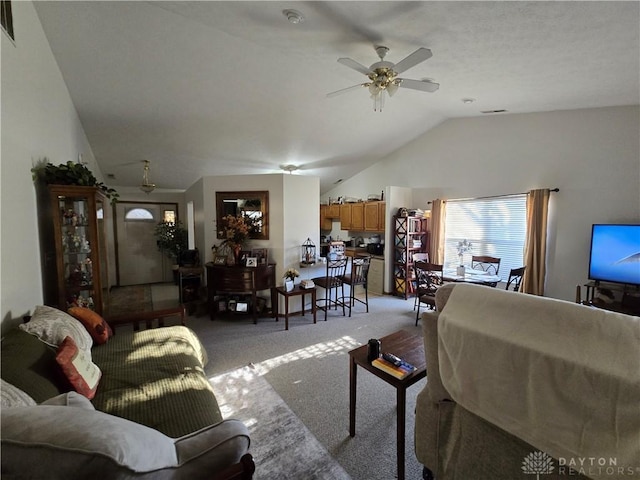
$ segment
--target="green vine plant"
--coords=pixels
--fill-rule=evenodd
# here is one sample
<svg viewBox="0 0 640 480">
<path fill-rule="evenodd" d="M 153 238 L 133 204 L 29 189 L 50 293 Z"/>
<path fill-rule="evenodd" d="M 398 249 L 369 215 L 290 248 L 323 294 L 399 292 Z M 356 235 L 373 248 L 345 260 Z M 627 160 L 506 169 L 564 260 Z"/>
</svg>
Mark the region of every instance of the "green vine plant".
<svg viewBox="0 0 640 480">
<path fill-rule="evenodd" d="M 45 158 L 35 165 L 31 170 L 34 182 L 40 181 L 47 185 L 67 185 L 90 186 L 98 187 L 105 195 L 114 204 L 119 200 L 119 195 L 116 190 L 107 186 L 103 183 L 98 181 L 86 165 L 69 161 L 66 164 L 54 165 Z"/>
</svg>

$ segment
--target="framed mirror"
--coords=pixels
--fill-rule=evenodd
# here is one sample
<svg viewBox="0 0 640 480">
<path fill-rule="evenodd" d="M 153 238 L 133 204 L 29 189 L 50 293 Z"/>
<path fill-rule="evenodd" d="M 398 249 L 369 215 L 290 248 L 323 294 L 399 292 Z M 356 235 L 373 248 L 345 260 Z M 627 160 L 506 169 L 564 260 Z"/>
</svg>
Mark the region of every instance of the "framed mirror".
<svg viewBox="0 0 640 480">
<path fill-rule="evenodd" d="M 218 226 L 217 234 L 217 238 L 224 238 L 224 232 L 220 227 L 221 220 L 225 215 L 241 216 L 249 218 L 253 227 L 249 235 L 250 239 L 269 239 L 269 228 L 268 215 L 269 195 L 269 191 L 240 191 L 238 192 L 216 192 L 216 218 Z"/>
</svg>

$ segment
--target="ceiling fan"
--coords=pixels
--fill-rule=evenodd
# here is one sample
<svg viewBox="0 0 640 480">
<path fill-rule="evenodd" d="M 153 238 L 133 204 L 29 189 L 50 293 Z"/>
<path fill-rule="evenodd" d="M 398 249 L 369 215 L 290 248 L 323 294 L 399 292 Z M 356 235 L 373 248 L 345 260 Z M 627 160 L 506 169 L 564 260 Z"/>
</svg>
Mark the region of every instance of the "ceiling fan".
<svg viewBox="0 0 640 480">
<path fill-rule="evenodd" d="M 434 92 L 439 89 L 439 84 L 428 80 L 416 80 L 399 78 L 398 75 L 431 57 L 432 53 L 430 49 L 421 47 L 396 64 L 383 60 L 390 48 L 383 46 L 374 47 L 381 60 L 367 67 L 349 58 L 339 58 L 338 62 L 367 76 L 369 81 L 326 94 L 329 98 L 360 87 L 368 88 L 374 103 L 374 111 L 382 111 L 384 104 L 384 96 L 385 90 L 391 98 L 399 87 L 429 92 Z"/>
</svg>

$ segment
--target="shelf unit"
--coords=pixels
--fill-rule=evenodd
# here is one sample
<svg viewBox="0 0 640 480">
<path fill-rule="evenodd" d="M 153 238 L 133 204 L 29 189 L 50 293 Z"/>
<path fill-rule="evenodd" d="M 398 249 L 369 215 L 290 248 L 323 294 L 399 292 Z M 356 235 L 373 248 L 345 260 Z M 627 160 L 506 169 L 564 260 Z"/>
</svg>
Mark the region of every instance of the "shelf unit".
<svg viewBox="0 0 640 480">
<path fill-rule="evenodd" d="M 45 304 L 64 310 L 72 306 L 88 307 L 102 315 L 108 296 L 108 266 L 105 226 L 110 210 L 107 199 L 97 187 L 54 185 L 40 185 L 38 191 L 39 225 L 42 260 L 43 295 Z"/>
<path fill-rule="evenodd" d="M 422 217 L 400 216 L 394 216 L 394 244 L 393 259 L 394 263 L 393 270 L 393 294 L 407 299 L 409 296 L 413 296 L 415 290 L 413 266 L 413 254 L 426 252 L 428 249 L 428 219 Z"/>
</svg>

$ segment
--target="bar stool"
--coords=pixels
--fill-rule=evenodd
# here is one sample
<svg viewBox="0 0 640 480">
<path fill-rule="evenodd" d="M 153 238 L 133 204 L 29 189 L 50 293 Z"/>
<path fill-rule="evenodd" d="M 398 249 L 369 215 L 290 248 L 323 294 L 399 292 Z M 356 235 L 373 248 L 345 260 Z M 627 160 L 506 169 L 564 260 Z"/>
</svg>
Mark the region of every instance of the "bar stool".
<svg viewBox="0 0 640 480">
<path fill-rule="evenodd" d="M 317 299 L 317 309 L 323 310 L 325 314 L 325 322 L 327 319 L 327 311 L 333 306 L 337 310 L 338 306 L 342 306 L 344 316 L 346 315 L 343 282 L 342 277 L 344 277 L 348 260 L 348 257 L 343 257 L 335 260 L 327 260 L 326 273 L 324 277 L 317 277 L 312 279 L 316 286 L 325 289 L 325 298 Z M 338 288 L 342 289 L 342 298 L 338 292 Z"/>
<path fill-rule="evenodd" d="M 366 311 L 368 314 L 368 294 L 367 281 L 371 258 L 369 255 L 360 255 L 353 258 L 351 262 L 351 269 L 350 273 L 344 274 L 341 278 L 343 285 L 343 296 L 344 294 L 344 286 L 345 284 L 350 286 L 349 299 L 348 308 L 349 306 L 349 317 L 351 317 L 351 311 L 356 301 L 361 303 L 366 306 Z M 355 297 L 355 290 L 358 285 L 364 286 L 365 301 Z"/>
</svg>

